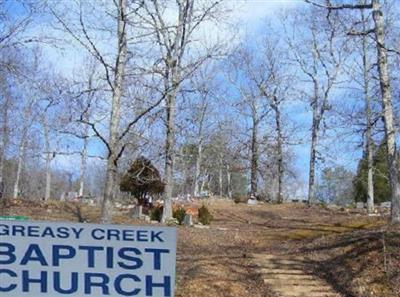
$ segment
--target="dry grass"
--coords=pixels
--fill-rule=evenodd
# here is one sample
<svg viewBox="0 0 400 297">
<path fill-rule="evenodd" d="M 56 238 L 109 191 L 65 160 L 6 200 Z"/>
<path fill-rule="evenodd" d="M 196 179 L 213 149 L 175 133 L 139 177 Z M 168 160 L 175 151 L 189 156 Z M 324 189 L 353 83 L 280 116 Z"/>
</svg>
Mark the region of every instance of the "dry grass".
<svg viewBox="0 0 400 297">
<path fill-rule="evenodd" d="M 254 253 L 277 254 L 301 253 L 314 263 L 312 269 L 318 274 L 334 285 L 337 290 L 345 296 L 369 297 L 398 296 L 395 290 L 399 289 L 398 263 L 400 239 L 398 230 L 392 231 L 387 238 L 387 254 L 390 259 L 390 274 L 384 271 L 382 264 L 382 246 L 379 235 L 386 224 L 385 218 L 369 217 L 360 213 L 351 213 L 295 204 L 275 205 L 265 204 L 254 206 L 235 204 L 231 201 L 211 199 L 195 204 L 196 208 L 206 203 L 215 218 L 209 229 L 205 229 L 178 227 L 177 278 L 177 297 L 208 297 L 212 296 L 235 297 L 249 296 L 260 297 L 274 296 L 269 287 L 264 283 L 249 259 L 249 255 Z M 10 215 L 25 215 L 35 220 L 53 220 L 95 222 L 99 222 L 99 207 L 76 203 L 9 201 L 1 212 Z M 115 211 L 113 222 L 120 224 L 142 224 L 144 223 L 130 218 L 128 212 Z"/>
</svg>

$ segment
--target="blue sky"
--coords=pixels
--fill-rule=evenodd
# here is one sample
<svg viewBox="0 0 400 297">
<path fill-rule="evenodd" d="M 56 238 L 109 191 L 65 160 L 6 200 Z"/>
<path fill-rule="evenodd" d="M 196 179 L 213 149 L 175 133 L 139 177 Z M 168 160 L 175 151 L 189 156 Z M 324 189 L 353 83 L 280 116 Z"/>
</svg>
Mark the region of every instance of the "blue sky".
<svg viewBox="0 0 400 297">
<path fill-rule="evenodd" d="M 306 4 L 301 0 L 237 0 L 229 2 L 234 9 L 231 18 L 237 21 L 241 34 L 250 36 L 265 32 L 265 24 L 268 22 L 272 24 L 277 23 L 277 16 L 282 10 Z M 304 138 L 303 143 L 291 147 L 295 155 L 295 168 L 301 180 L 305 183 L 307 182 L 309 159 L 309 145 L 308 140 L 311 122 L 311 114 L 307 102 L 298 102 L 287 107 L 286 112 L 298 122 L 305 129 L 294 138 Z M 48 45 L 43 52 L 50 62 L 59 72 L 68 77 L 72 77 L 80 72 L 80 68 L 87 56 L 87 54 L 84 50 L 66 46 L 62 48 L 55 48 Z M 360 155 L 360 149 L 354 153 L 348 153 L 355 149 L 339 139 L 323 141 L 323 145 L 329 148 L 330 152 L 326 165 L 332 166 L 337 165 L 343 165 L 354 170 Z M 58 166 L 71 170 L 76 169 L 79 161 L 77 157 L 59 156 L 54 165 Z M 92 141 L 90 146 L 91 154 L 100 154 L 105 151 L 103 145 L 98 141 Z M 35 27 L 36 32 L 51 31 L 53 28 L 39 27 Z M 54 36 L 58 36 L 59 32 L 54 32 Z M 215 28 L 210 27 L 209 30 L 215 30 Z"/>
</svg>

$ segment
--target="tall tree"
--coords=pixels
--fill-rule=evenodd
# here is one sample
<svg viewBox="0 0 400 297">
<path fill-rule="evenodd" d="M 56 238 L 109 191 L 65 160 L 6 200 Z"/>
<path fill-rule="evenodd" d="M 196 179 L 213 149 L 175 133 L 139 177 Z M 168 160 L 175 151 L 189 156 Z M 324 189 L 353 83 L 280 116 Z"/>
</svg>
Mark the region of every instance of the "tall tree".
<svg viewBox="0 0 400 297">
<path fill-rule="evenodd" d="M 337 14 L 326 17 L 326 12 L 318 7 L 313 9 L 301 12 L 296 16 L 291 24 L 291 31 L 285 29 L 287 36 L 287 42 L 291 50 L 294 60 L 303 74 L 303 78 L 311 85 L 312 93 L 304 95 L 309 98 L 309 102 L 312 112 L 311 137 L 309 168 L 308 203 L 312 203 L 315 199 L 316 181 L 316 166 L 318 155 L 318 147 L 320 135 L 326 113 L 331 107 L 329 100 L 334 87 L 338 84 L 338 78 L 340 75 L 341 67 L 347 55 L 347 40 L 341 29 L 339 20 Z M 311 19 L 305 23 L 305 19 Z"/>
<path fill-rule="evenodd" d="M 260 131 L 270 110 L 269 106 L 265 101 L 259 82 L 265 78 L 265 73 L 259 70 L 258 66 L 260 62 L 255 55 L 254 50 L 243 44 L 234 50 L 228 61 L 229 67 L 227 70 L 227 76 L 235 91 L 237 99 L 233 102 L 236 112 L 244 116 L 244 121 L 250 122 L 249 129 L 250 133 L 248 142 L 251 144 L 249 148 L 250 154 L 250 194 L 256 197 L 258 189 L 259 162 L 260 156 L 260 141 L 261 143 Z"/>
<path fill-rule="evenodd" d="M 29 55 L 27 48 L 29 44 L 40 41 L 40 35 L 34 36 L 26 32 L 33 27 L 34 18 L 40 8 L 37 3 L 30 2 L 8 1 L 0 1 L 0 71 L 1 89 L 0 96 L 2 104 L 2 118 L 3 118 L 1 131 L 2 137 L 2 141 L 0 151 L 0 191 L 5 193 L 4 169 L 4 165 L 6 158 L 6 154 L 9 143 L 10 125 L 9 127 L 10 112 L 12 105 L 10 100 L 12 96 L 10 88 L 6 85 L 11 84 L 11 80 L 25 75 L 24 70 L 24 65 L 23 61 L 25 56 Z M 18 10 L 18 14 L 14 13 Z"/>
<path fill-rule="evenodd" d="M 193 152 L 194 159 L 194 174 L 191 193 L 196 197 L 200 196 L 200 187 L 203 174 L 204 148 L 210 135 L 215 127 L 217 116 L 217 111 L 215 110 L 217 106 L 217 90 L 218 90 L 216 77 L 218 72 L 214 64 L 206 65 L 197 71 L 185 86 L 182 96 L 181 112 L 178 116 L 178 125 L 181 123 L 183 130 L 180 137 L 184 138 L 184 142 L 192 142 L 195 146 L 195 152 Z"/>
<path fill-rule="evenodd" d="M 20 193 L 20 182 L 23 168 L 24 164 L 24 160 L 29 132 L 37 116 L 36 110 L 37 100 L 38 98 L 35 96 L 30 97 L 32 98 L 27 99 L 23 108 L 23 121 L 22 126 L 20 130 L 20 137 L 18 145 L 17 163 L 16 176 L 14 181 L 13 194 L 14 199 L 18 198 Z"/>
<path fill-rule="evenodd" d="M 373 178 L 374 174 L 373 159 L 373 142 L 372 135 L 373 123 L 371 107 L 370 84 L 369 85 L 370 78 L 369 73 L 370 65 L 368 61 L 368 51 L 367 36 L 362 34 L 362 62 L 364 88 L 365 110 L 366 129 L 365 134 L 365 147 L 367 155 L 367 166 L 368 170 L 367 177 L 367 210 L 370 214 L 374 212 L 374 185 Z M 364 10 L 360 10 L 361 16 L 362 28 L 364 32 L 367 30 L 367 21 Z"/>
<path fill-rule="evenodd" d="M 371 9 L 374 22 L 374 28 L 360 33 L 363 34 L 373 33 L 375 37 L 380 84 L 383 115 L 386 143 L 388 153 L 387 158 L 391 191 L 391 199 L 392 203 L 391 212 L 391 223 L 400 223 L 400 183 L 398 169 L 398 158 L 396 152 L 396 133 L 394 125 L 394 116 L 391 89 L 391 83 L 389 74 L 387 49 L 385 41 L 385 25 L 382 8 L 380 0 L 373 0 L 366 4 L 343 4 L 333 5 L 328 1 L 328 5 L 323 5 L 307 0 L 305 1 L 320 7 L 328 8 L 328 12 L 335 10 L 350 9 Z"/>
<path fill-rule="evenodd" d="M 163 79 L 163 86 L 160 92 L 165 99 L 165 113 L 166 117 L 165 122 L 166 129 L 165 148 L 165 166 L 164 170 L 166 187 L 165 186 L 164 204 L 162 220 L 164 222 L 172 217 L 173 174 L 175 153 L 175 135 L 176 103 L 177 97 L 183 82 L 188 78 L 207 60 L 215 54 L 218 48 L 217 46 L 213 46 L 197 56 L 188 57 L 188 51 L 193 44 L 199 44 L 196 40 L 196 35 L 203 24 L 215 18 L 219 5 L 219 1 L 178 0 L 174 1 L 165 1 L 155 0 L 144 3 L 145 14 L 140 13 L 139 16 L 144 23 L 144 27 L 149 29 L 155 36 L 155 43 L 159 48 L 159 56 L 157 58 L 157 71 Z M 177 12 L 174 19 L 170 17 L 169 11 Z"/>
<path fill-rule="evenodd" d="M 374 177 L 373 181 L 374 197 L 374 202 L 384 202 L 390 200 L 391 193 L 390 192 L 390 186 L 388 177 L 387 154 L 386 147 L 385 143 L 381 143 L 375 150 L 374 148 L 376 145 L 372 144 L 373 148 L 375 151 L 373 159 Z M 368 184 L 369 174 L 369 163 L 368 156 L 367 152 L 364 152 L 364 156 L 359 162 L 356 175 L 353 180 L 353 189 L 354 197 L 355 201 L 362 202 L 366 202 L 368 207 L 369 191 L 370 184 Z"/>
<path fill-rule="evenodd" d="M 100 131 L 97 121 L 85 119 L 86 110 L 92 107 L 90 99 L 88 104 L 82 111 L 77 121 L 88 125 L 107 148 L 107 159 L 105 184 L 101 208 L 101 222 L 106 223 L 111 221 L 111 217 L 116 179 L 119 161 L 129 143 L 126 140 L 133 127 L 147 114 L 157 107 L 162 102 L 161 98 L 155 102 L 145 103 L 141 109 L 131 118 L 124 122 L 125 126 L 121 128 L 121 102 L 126 91 L 126 72 L 128 56 L 128 36 L 130 25 L 135 23 L 132 19 L 144 4 L 143 1 L 133 1 L 128 3 L 124 0 L 113 1 L 113 14 L 109 14 L 109 7 L 105 4 L 94 6 L 95 3 L 80 1 L 76 7 L 69 8 L 70 10 L 77 9 L 77 14 L 72 14 L 69 19 L 52 7 L 50 7 L 51 13 L 57 19 L 63 30 L 71 36 L 74 41 L 88 51 L 102 68 L 107 87 L 103 87 L 111 93 L 110 98 L 111 106 L 109 112 L 109 120 L 107 132 Z M 96 34 L 102 34 L 109 32 L 116 42 L 116 48 L 111 54 L 107 52 L 108 46 L 101 44 Z M 108 25 L 116 20 L 116 31 L 109 28 L 102 30 L 103 26 L 90 17 L 93 13 L 93 9 L 99 9 L 99 13 L 108 19 L 104 20 Z M 90 91 L 85 87 L 83 91 L 77 92 L 81 95 Z M 65 10 L 65 6 L 58 9 Z M 108 133 L 107 138 L 103 133 Z M 130 39 L 134 39 L 133 35 Z"/>
<path fill-rule="evenodd" d="M 250 71 L 250 78 L 257 86 L 260 93 L 266 101 L 265 104 L 270 107 L 273 114 L 272 126 L 275 134 L 272 138 L 274 139 L 276 151 L 274 155 L 276 156 L 277 178 L 278 188 L 276 194 L 276 200 L 279 204 L 283 202 L 283 185 L 285 157 L 284 151 L 285 141 L 285 131 L 283 115 L 283 104 L 290 99 L 290 91 L 296 79 L 285 62 L 288 58 L 285 51 L 279 48 L 283 46 L 279 39 L 265 38 L 259 46 L 260 49 L 258 53 L 260 57 L 252 71 Z"/>
<path fill-rule="evenodd" d="M 4 171 L 6 159 L 7 151 L 9 143 L 9 134 L 10 130 L 9 125 L 9 115 L 11 107 L 11 102 L 12 100 L 9 88 L 6 81 L 2 81 L 1 86 L 2 104 L 1 108 L 2 108 L 1 136 L 0 155 L 0 193 L 1 191 L 0 199 L 5 195 L 5 186 L 4 175 L 5 171 Z"/>
</svg>

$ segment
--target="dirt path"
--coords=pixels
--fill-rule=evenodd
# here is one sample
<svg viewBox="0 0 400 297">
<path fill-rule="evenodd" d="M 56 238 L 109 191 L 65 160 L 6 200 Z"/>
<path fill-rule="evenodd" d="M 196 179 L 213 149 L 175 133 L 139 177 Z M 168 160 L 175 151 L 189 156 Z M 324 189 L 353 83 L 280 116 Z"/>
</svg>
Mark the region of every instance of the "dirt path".
<svg viewBox="0 0 400 297">
<path fill-rule="evenodd" d="M 298 256 L 262 254 L 253 254 L 252 257 L 253 263 L 258 269 L 265 284 L 266 284 L 276 293 L 283 297 L 341 297 L 327 282 L 313 274 L 310 270 L 310 264 L 304 257 Z"/>
<path fill-rule="evenodd" d="M 400 246 L 400 230 L 384 233 L 387 264 L 387 271 L 383 270 L 382 243 L 382 228 L 386 223 L 384 218 L 371 218 L 355 210 L 350 211 L 334 210 L 316 206 L 310 208 L 300 204 L 261 204 L 253 206 L 238 204 L 226 200 L 210 199 L 197 203 L 198 208 L 204 203 L 208 206 L 214 217 L 210 226 L 199 228 L 178 227 L 176 289 L 175 297 L 277 297 L 400 297 L 400 256 L 398 247 Z M 35 220 L 77 221 L 98 222 L 100 208 L 90 205 L 77 203 L 43 202 L 24 200 L 9 200 L 4 210 L 4 215 L 23 215 Z M 143 225 L 143 221 L 132 219 L 127 210 L 115 210 L 113 222 L 119 224 Z"/>
</svg>

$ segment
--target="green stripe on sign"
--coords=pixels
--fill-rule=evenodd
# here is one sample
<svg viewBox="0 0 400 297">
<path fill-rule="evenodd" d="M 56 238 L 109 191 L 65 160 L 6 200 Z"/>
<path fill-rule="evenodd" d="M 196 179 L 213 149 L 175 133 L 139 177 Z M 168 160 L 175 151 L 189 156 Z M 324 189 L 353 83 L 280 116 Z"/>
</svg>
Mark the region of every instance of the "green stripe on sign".
<svg viewBox="0 0 400 297">
<path fill-rule="evenodd" d="M 12 221 L 17 220 L 28 220 L 29 218 L 25 216 L 0 216 L 0 220 L 8 220 Z"/>
</svg>

